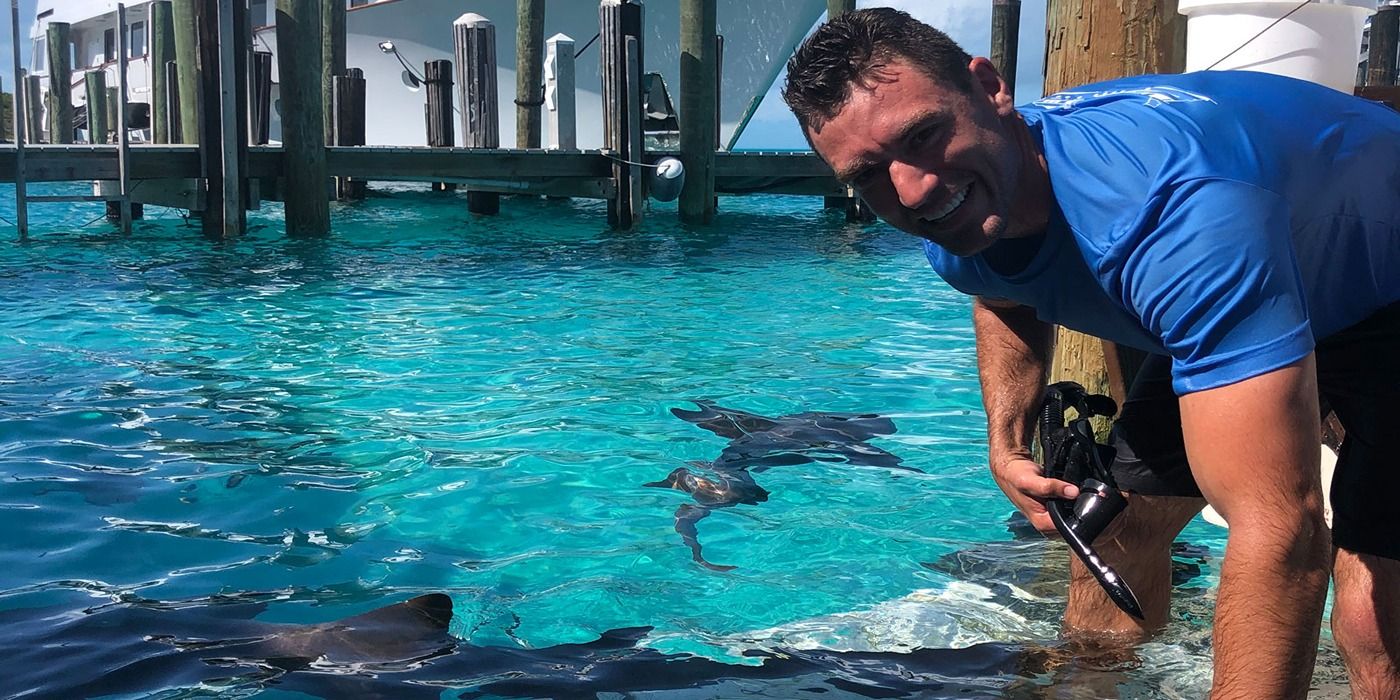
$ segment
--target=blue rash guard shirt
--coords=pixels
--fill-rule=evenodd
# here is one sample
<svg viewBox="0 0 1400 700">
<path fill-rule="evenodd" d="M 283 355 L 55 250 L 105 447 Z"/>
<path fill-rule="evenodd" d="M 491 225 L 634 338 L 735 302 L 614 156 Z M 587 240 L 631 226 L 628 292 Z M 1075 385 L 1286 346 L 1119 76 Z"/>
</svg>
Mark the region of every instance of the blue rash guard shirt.
<svg viewBox="0 0 1400 700">
<path fill-rule="evenodd" d="M 1305 81 L 1260 73 L 1221 71 L 1125 78 L 1052 95 L 1019 109 L 1046 160 L 1055 200 L 1046 234 L 1029 262 L 1011 275 L 998 274 L 987 259 L 1004 246 L 1025 245 L 1025 239 L 1006 240 L 977 255 L 959 258 L 926 241 L 924 250 L 932 266 L 951 286 L 965 293 L 1014 301 L 1035 308 L 1040 319 L 1172 358 L 1174 390 L 1180 394 L 1226 385 L 1274 370 L 1305 357 L 1319 341 L 1400 299 L 1400 112 Z"/>
</svg>

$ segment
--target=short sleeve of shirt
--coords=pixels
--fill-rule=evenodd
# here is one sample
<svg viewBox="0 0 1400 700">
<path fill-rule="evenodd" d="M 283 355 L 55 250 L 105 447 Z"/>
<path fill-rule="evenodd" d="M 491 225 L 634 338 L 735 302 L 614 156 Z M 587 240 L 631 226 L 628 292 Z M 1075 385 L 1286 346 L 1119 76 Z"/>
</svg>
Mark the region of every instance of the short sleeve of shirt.
<svg viewBox="0 0 1400 700">
<path fill-rule="evenodd" d="M 1116 274 L 1124 304 L 1136 313 L 1147 331 L 1159 337 L 1173 360 L 1173 386 L 1178 395 L 1223 386 L 1283 367 L 1306 356 L 1313 348 L 1306 298 L 1291 240 L 1288 204 L 1280 195 L 1251 184 L 1228 179 L 1202 178 L 1176 184 L 1150 199 L 1142 217 L 1113 243 L 1104 261 Z"/>
</svg>

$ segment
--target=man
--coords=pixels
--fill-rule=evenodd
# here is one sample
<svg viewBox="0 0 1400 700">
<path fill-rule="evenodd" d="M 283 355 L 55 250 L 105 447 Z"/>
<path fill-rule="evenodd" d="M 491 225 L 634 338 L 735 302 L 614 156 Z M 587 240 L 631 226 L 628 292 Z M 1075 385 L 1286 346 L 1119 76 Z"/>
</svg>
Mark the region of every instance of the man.
<svg viewBox="0 0 1400 700">
<path fill-rule="evenodd" d="M 1358 697 L 1400 697 L 1400 538 L 1391 501 L 1400 490 L 1400 466 L 1384 447 L 1400 429 L 1400 114 L 1324 87 L 1260 73 L 1222 72 L 1128 78 L 1061 93 L 1019 110 L 991 62 L 969 56 L 943 34 L 895 10 L 875 9 L 843 14 L 817 30 L 791 59 L 784 95 L 815 150 L 886 222 L 924 239 L 928 260 L 952 286 L 972 295 L 993 478 L 1042 532 L 1052 532 L 1045 499 L 1075 497 L 1076 486 L 1044 477 L 1030 455 L 1034 414 L 1044 385 L 1052 322 L 1155 353 L 1138 376 L 1113 432 L 1119 455 L 1112 468 L 1130 506 L 1096 543 L 1099 553 L 1135 588 L 1147 617 L 1142 623 L 1117 610 L 1077 561 L 1071 577 L 1066 631 L 1135 640 L 1163 624 L 1169 609 L 1170 543 L 1203 504 L 1202 494 L 1231 525 L 1214 622 L 1214 698 L 1303 697 L 1308 689 L 1331 565 L 1337 586 L 1331 623 Z M 1348 429 L 1333 488 L 1334 532 L 1325 529 L 1319 478 L 1319 392 Z"/>
</svg>

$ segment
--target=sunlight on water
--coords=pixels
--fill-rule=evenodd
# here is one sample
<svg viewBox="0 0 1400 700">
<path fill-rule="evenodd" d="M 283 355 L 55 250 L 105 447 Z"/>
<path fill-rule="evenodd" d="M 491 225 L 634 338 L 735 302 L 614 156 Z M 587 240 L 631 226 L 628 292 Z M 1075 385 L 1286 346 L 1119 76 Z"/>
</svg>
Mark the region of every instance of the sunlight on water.
<svg viewBox="0 0 1400 700">
<path fill-rule="evenodd" d="M 506 200 L 499 218 L 472 218 L 461 199 L 402 188 L 333 212 L 336 234 L 325 240 L 288 240 L 274 209 L 252 214 L 249 235 L 229 243 L 208 242 L 171 210 L 153 208 L 129 238 L 118 235 L 86 208 L 34 208 L 36 233 L 24 244 L 0 228 L 0 527 L 8 533 L 0 561 L 0 612 L 25 623 L 0 640 L 11 651 L 73 623 L 75 613 L 117 602 L 151 608 L 239 601 L 260 604 L 257 620 L 321 623 L 435 590 L 452 595 L 454 635 L 475 645 L 533 649 L 592 640 L 611 628 L 651 626 L 644 646 L 742 663 L 749 648 L 903 651 L 1000 641 L 1053 647 L 1064 594 L 1064 550 L 1043 541 L 1016 541 L 1004 524 L 1010 509 L 987 474 L 969 304 L 929 272 L 917 244 L 883 226 L 857 227 L 801 198 L 726 200 L 714 227 L 683 227 L 665 210 L 632 233 L 608 232 L 599 203 Z M 701 400 L 773 418 L 814 411 L 881 414 L 898 429 L 867 444 L 900 460 L 901 470 L 836 459 L 753 472 L 767 501 L 714 509 L 697 527 L 707 560 L 736 568 L 721 573 L 697 565 L 673 525 L 688 493 L 644 486 L 687 464 L 701 473 L 730 442 L 672 414 Z M 1209 685 L 1208 627 L 1223 533 L 1197 521 L 1185 533 L 1194 574 L 1182 583 L 1171 629 L 1128 664 L 1055 663 L 1018 675 L 1020 687 L 1064 686 L 1068 696 L 1199 697 Z M 30 669 L 12 660 L 0 691 L 52 690 L 56 678 L 91 680 L 130 661 L 120 650 L 94 643 Z M 220 692 L 235 696 L 262 687 L 259 675 L 229 671 Z M 1336 680 L 1335 652 L 1326 652 L 1319 681 Z M 13 196 L 5 189 L 0 216 L 13 219 Z M 194 688 L 199 683 L 174 677 L 168 686 Z"/>
</svg>

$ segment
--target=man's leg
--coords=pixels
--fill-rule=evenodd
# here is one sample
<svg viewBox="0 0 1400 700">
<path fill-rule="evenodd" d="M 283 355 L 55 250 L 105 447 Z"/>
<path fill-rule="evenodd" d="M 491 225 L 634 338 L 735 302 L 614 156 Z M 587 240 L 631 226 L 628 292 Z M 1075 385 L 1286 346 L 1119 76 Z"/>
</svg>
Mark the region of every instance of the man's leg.
<svg viewBox="0 0 1400 700">
<path fill-rule="evenodd" d="M 1335 588 L 1331 627 L 1348 670 L 1353 697 L 1359 700 L 1400 700 L 1400 561 L 1336 548 L 1334 563 L 1334 578 Z"/>
<path fill-rule="evenodd" d="M 1095 550 L 1130 586 L 1141 604 L 1146 620 L 1139 621 L 1118 609 L 1085 566 L 1075 557 L 1071 556 L 1071 578 L 1064 630 L 1068 636 L 1086 642 L 1142 639 L 1161 628 L 1169 613 L 1172 576 L 1171 544 L 1183 528 L 1205 506 L 1202 498 L 1129 494 L 1129 505 L 1094 543 Z"/>
<path fill-rule="evenodd" d="M 1111 441 L 1118 453 L 1110 468 L 1120 488 L 1128 492 L 1128 506 L 1093 544 L 1098 553 L 1130 585 L 1142 606 L 1146 620 L 1138 621 L 1117 608 L 1082 563 L 1072 556 L 1070 593 L 1065 620 L 1066 633 L 1078 638 L 1113 637 L 1143 638 L 1163 626 L 1170 608 L 1171 570 L 1171 546 L 1178 533 L 1205 506 L 1186 459 L 1177 398 L 1171 387 L 1170 360 L 1163 356 L 1150 356 L 1141 366 L 1112 430 Z"/>
</svg>

